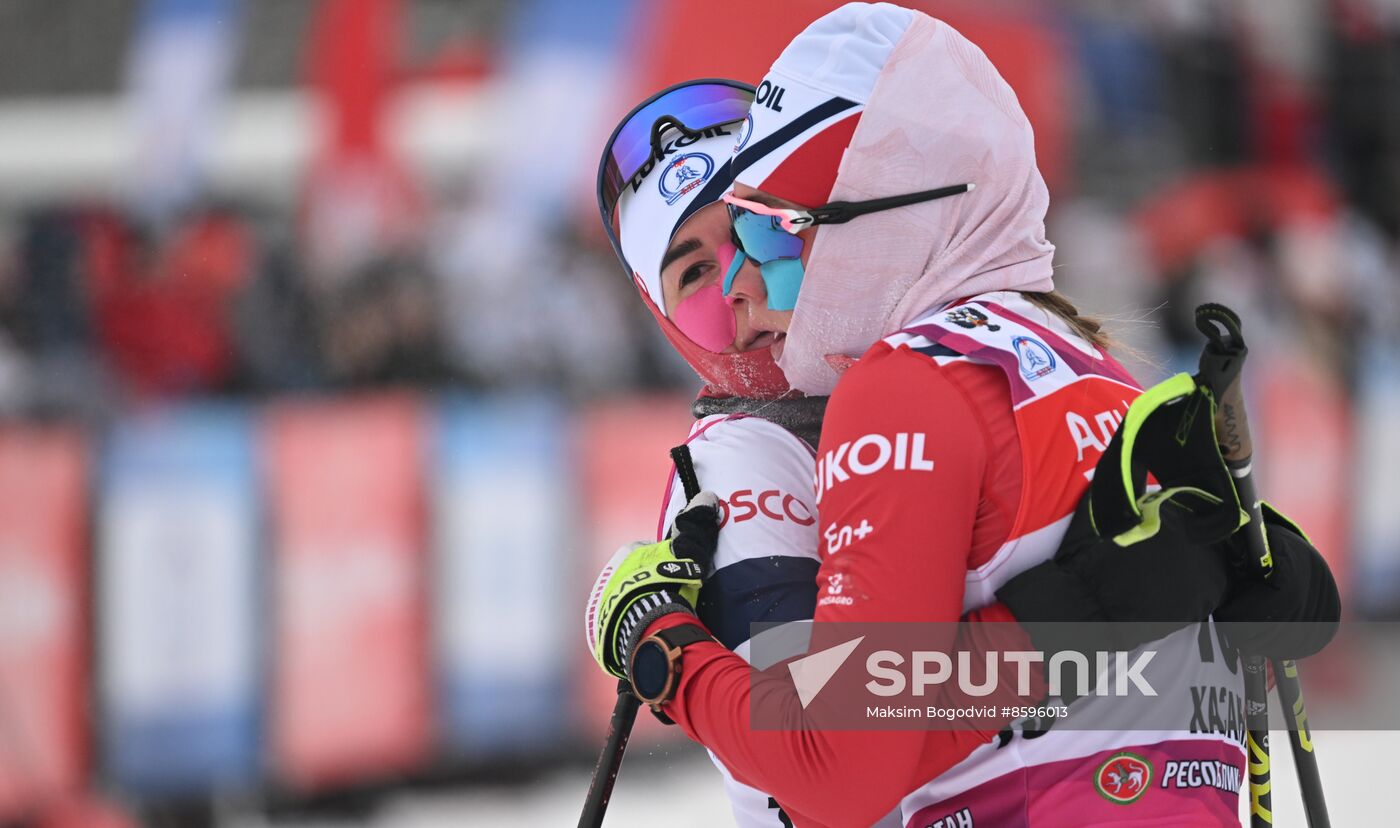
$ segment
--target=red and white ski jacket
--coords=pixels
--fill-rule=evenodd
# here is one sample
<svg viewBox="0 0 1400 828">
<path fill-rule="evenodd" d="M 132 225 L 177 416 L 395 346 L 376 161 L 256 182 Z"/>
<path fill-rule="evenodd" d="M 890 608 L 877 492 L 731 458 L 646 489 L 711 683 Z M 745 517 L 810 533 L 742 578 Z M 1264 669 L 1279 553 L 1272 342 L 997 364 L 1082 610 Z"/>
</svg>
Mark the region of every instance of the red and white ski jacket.
<svg viewBox="0 0 1400 828">
<path fill-rule="evenodd" d="M 817 550 L 816 509 L 812 486 L 815 449 L 789 431 L 755 415 L 712 415 L 695 422 L 687 442 L 700 484 L 720 497 L 723 520 L 712 571 L 702 587 L 696 614 L 723 645 L 747 659 L 751 623 L 809 621 L 815 607 L 820 556 Z M 792 824 L 777 800 L 767 793 L 736 780 L 714 753 L 738 828 L 783 828 Z M 686 501 L 679 478 L 673 473 L 667 487 L 656 538 L 661 539 Z M 894 813 L 883 828 L 901 824 Z"/>
<path fill-rule="evenodd" d="M 816 504 L 821 556 L 816 621 L 953 622 L 1014 620 L 993 594 L 1008 578 L 1053 555 L 1101 453 L 1138 388 L 1120 366 L 1073 335 L 1063 323 L 1014 293 L 992 293 L 935 312 L 871 348 L 842 378 L 828 406 L 816 468 Z M 688 734 L 711 749 L 738 780 L 772 793 L 798 826 L 867 826 L 897 803 L 906 826 L 1236 825 L 1238 783 L 1244 778 L 1242 684 L 1232 664 L 1207 652 L 1208 629 L 1192 628 L 1156 643 L 1151 682 L 1180 716 L 1180 729 L 1143 734 L 1112 699 L 1080 699 L 1071 714 L 1101 717 L 1105 730 L 1053 729 L 1035 738 L 996 739 L 997 731 L 921 731 L 756 730 L 749 726 L 750 674 L 745 662 L 720 645 L 698 644 L 685 650 L 680 688 L 666 711 Z M 905 447 L 905 462 L 873 463 L 866 452 L 852 469 L 853 447 L 870 434 Z M 682 622 L 674 616 L 657 623 L 652 630 Z"/>
<path fill-rule="evenodd" d="M 821 561 L 816 549 L 816 509 L 811 489 L 814 448 L 785 429 L 759 417 L 736 415 L 714 415 L 697 420 L 686 442 L 701 486 L 719 495 L 723 520 L 712 571 L 702 588 L 696 614 L 723 645 L 747 658 L 750 625 L 755 622 L 786 622 L 810 620 L 815 606 L 817 572 Z M 712 751 L 711 756 L 722 775 L 738 828 L 783 828 L 786 817 L 776 799 L 758 789 L 737 781 Z M 661 539 L 686 501 L 679 478 L 673 473 L 667 487 L 656 538 Z"/>
</svg>

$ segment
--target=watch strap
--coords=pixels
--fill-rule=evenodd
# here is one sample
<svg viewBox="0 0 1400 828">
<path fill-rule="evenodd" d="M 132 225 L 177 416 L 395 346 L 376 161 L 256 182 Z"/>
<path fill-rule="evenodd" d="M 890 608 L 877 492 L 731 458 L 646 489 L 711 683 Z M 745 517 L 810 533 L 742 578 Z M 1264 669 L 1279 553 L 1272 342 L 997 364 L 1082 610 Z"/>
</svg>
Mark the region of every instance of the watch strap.
<svg viewBox="0 0 1400 828">
<path fill-rule="evenodd" d="M 685 623 L 659 631 L 655 635 L 671 647 L 680 649 L 702 641 L 715 641 L 713 635 L 696 623 Z"/>
</svg>

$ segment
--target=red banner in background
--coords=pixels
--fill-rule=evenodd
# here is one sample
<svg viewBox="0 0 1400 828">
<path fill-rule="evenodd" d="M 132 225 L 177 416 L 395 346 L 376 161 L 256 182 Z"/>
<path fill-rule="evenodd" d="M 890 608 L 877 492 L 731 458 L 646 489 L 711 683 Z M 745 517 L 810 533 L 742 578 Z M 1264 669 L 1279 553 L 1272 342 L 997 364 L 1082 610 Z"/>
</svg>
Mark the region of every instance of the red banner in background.
<svg viewBox="0 0 1400 828">
<path fill-rule="evenodd" d="M 403 30 L 405 4 L 400 0 L 320 0 L 307 37 L 308 82 L 324 108 L 326 129 L 303 185 L 301 207 L 301 236 L 311 262 L 313 276 L 330 281 L 346 278 L 346 272 L 416 237 L 422 204 L 413 178 L 386 137 L 385 122 L 399 64 L 398 39 Z"/>
<path fill-rule="evenodd" d="M 671 464 L 669 449 L 684 442 L 694 421 L 689 411 L 690 400 L 682 396 L 658 396 L 600 403 L 584 411 L 579 418 L 576 453 L 580 475 L 578 486 L 581 513 L 588 519 L 588 530 L 577 570 L 576 586 L 566 610 L 582 624 L 587 590 L 617 547 L 634 540 L 654 540 Z M 578 677 L 574 684 L 580 733 L 602 735 L 616 696 L 616 682 L 603 675 L 583 646 L 583 635 L 578 635 Z M 653 740 L 661 734 L 651 716 L 640 716 L 639 725 Z"/>
<path fill-rule="evenodd" d="M 344 402 L 287 403 L 274 406 L 267 417 L 264 448 L 269 473 L 273 555 L 275 653 L 271 742 L 277 769 L 288 783 L 303 788 L 389 775 L 425 760 L 429 746 L 430 700 L 425 607 L 422 467 L 423 425 L 419 406 L 404 397 Z"/>
<path fill-rule="evenodd" d="M 1260 496 L 1300 525 L 1329 563 L 1345 603 L 1351 578 L 1349 554 L 1354 452 L 1352 437 L 1354 416 L 1349 398 L 1339 379 L 1299 344 L 1287 343 L 1254 357 L 1260 361 L 1244 371 L 1258 370 L 1252 381 L 1258 403 L 1251 405 L 1251 421 L 1256 421 L 1256 463 Z"/>
<path fill-rule="evenodd" d="M 74 431 L 29 427 L 0 429 L 0 822 L 15 821 L 41 803 L 71 794 L 82 787 L 86 774 L 89 743 L 86 616 L 86 458 L 83 437 Z"/>
<path fill-rule="evenodd" d="M 622 88 L 627 100 L 615 101 L 613 118 L 619 118 L 646 95 L 670 85 L 695 78 L 724 77 L 757 84 L 786 45 L 812 21 L 845 4 L 846 0 L 806 0 L 779 2 L 754 2 L 750 0 L 650 0 L 640 4 L 630 35 L 639 87 Z M 1030 2 L 1003 2 L 989 8 L 989 4 L 967 0 L 901 0 L 900 5 L 919 10 L 949 23 L 984 51 L 1017 95 L 1034 129 L 1038 164 L 1052 192 L 1061 193 L 1069 177 L 1069 118 L 1076 106 L 1071 99 L 1069 64 L 1063 39 L 1052 26 L 1039 22 L 1038 4 Z"/>
</svg>

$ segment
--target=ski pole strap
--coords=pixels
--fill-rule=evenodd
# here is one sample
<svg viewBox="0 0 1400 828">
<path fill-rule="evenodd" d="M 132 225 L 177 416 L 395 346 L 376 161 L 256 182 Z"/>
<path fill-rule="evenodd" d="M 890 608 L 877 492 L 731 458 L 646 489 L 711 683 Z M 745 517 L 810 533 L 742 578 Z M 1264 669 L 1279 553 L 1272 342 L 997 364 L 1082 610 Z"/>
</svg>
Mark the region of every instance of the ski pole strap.
<svg viewBox="0 0 1400 828">
<path fill-rule="evenodd" d="M 1122 547 L 1156 536 L 1164 508 L 1183 510 L 1189 518 L 1182 525 L 1192 542 L 1209 543 L 1225 538 L 1245 523 L 1234 481 L 1217 444 L 1215 400 L 1208 381 L 1180 373 L 1145 391 L 1134 400 L 1097 466 L 1091 487 L 1090 515 L 1093 528 L 1100 537 L 1111 538 Z M 1147 493 L 1148 473 L 1162 487 L 1157 492 Z"/>
</svg>

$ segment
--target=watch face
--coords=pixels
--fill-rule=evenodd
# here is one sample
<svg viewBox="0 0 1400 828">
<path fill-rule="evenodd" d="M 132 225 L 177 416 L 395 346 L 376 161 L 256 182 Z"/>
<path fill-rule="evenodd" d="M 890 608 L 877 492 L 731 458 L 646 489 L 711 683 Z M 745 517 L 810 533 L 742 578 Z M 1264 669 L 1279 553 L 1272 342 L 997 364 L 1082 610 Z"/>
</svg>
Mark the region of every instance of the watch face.
<svg viewBox="0 0 1400 828">
<path fill-rule="evenodd" d="M 668 676 L 669 666 L 665 651 L 659 642 L 647 640 L 640 643 L 634 655 L 632 676 L 634 684 L 639 696 L 645 701 L 656 699 L 663 692 Z"/>
</svg>

